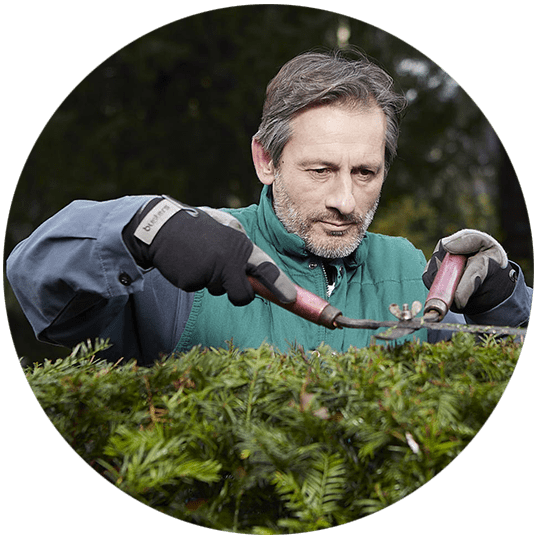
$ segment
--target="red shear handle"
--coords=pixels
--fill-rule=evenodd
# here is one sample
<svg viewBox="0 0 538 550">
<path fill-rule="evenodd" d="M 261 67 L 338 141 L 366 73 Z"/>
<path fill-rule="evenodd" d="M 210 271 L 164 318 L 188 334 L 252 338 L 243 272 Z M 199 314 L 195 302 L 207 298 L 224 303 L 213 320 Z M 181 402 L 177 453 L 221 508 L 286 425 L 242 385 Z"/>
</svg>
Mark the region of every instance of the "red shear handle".
<svg viewBox="0 0 538 550">
<path fill-rule="evenodd" d="M 438 321 L 440 321 L 447 313 L 453 301 L 456 289 L 462 276 L 466 264 L 467 258 L 465 255 L 454 255 L 447 252 L 436 275 L 427 297 L 424 309 L 424 316 L 428 314 L 433 315 L 438 314 Z"/>
<path fill-rule="evenodd" d="M 297 292 L 297 298 L 295 302 L 287 304 L 281 302 L 257 279 L 248 275 L 248 279 L 256 293 L 266 299 L 309 321 L 326 327 L 332 329 L 336 328 L 334 321 L 342 312 L 318 296 L 295 284 Z"/>
</svg>

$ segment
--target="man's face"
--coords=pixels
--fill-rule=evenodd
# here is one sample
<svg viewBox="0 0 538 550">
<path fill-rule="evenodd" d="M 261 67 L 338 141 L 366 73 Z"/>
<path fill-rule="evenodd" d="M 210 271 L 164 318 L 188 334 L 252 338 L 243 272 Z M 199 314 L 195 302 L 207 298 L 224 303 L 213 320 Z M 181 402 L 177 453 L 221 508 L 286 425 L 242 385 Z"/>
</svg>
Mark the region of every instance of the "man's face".
<svg viewBox="0 0 538 550">
<path fill-rule="evenodd" d="M 378 203 L 384 177 L 385 115 L 378 106 L 355 108 L 343 106 L 321 106 L 307 110 L 295 117 L 291 124 L 292 136 L 284 148 L 278 167 L 274 170 L 273 197 L 275 212 L 287 230 L 300 236 L 305 242 L 309 251 L 318 256 L 329 258 L 346 257 L 357 248 L 373 218 Z"/>
</svg>

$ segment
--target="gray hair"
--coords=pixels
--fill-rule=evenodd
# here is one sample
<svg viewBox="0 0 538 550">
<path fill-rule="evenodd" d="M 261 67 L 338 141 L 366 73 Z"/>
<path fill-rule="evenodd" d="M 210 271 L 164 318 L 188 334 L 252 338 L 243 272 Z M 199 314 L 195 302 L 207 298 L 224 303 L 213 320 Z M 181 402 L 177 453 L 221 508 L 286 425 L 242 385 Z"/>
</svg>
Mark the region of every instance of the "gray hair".
<svg viewBox="0 0 538 550">
<path fill-rule="evenodd" d="M 260 126 L 254 137 L 271 157 L 274 167 L 278 166 L 284 147 L 291 137 L 291 128 L 290 123 L 295 116 L 305 109 L 316 106 L 334 104 L 350 105 L 356 107 L 373 102 L 379 106 L 386 115 L 387 128 L 385 142 L 385 176 L 396 155 L 401 114 L 407 104 L 405 97 L 394 90 L 393 79 L 382 69 L 357 50 L 351 50 L 355 55 L 356 59 L 345 57 L 342 51 L 337 50 L 329 53 L 315 52 L 308 52 L 295 57 L 283 66 L 278 73 L 268 84 Z"/>
</svg>

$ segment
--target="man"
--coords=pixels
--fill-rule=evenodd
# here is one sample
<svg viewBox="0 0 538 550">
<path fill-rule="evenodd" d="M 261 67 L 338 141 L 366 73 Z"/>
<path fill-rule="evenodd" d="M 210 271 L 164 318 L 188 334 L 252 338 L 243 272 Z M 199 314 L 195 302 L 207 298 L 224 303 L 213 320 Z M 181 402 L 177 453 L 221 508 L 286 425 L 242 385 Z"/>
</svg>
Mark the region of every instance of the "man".
<svg viewBox="0 0 538 550">
<path fill-rule="evenodd" d="M 256 277 L 285 303 L 296 299 L 292 281 L 329 301 L 350 318 L 389 319 L 388 304 L 423 301 L 445 251 L 469 255 L 465 272 L 457 291 L 454 308 L 446 320 L 459 322 L 522 325 L 529 319 L 531 294 L 518 267 L 509 262 L 502 247 L 489 235 L 467 229 L 441 240 L 425 271 L 425 257 L 405 239 L 368 233 L 387 172 L 395 156 L 400 115 L 406 101 L 393 90 L 392 80 L 385 72 L 362 56 L 351 61 L 339 54 L 306 53 L 288 62 L 269 84 L 260 127 L 252 142 L 253 161 L 263 188 L 259 204 L 231 211 L 192 208 L 166 197 L 126 197 L 108 202 L 75 201 L 17 246 L 8 260 L 8 278 L 39 339 L 69 346 L 88 338 L 103 337 L 112 340 L 108 358 L 133 357 L 150 364 L 159 354 L 186 351 L 194 345 L 256 347 L 267 341 L 283 351 L 296 342 L 310 350 L 325 342 L 337 350 L 368 345 L 372 331 L 348 329 L 332 330 L 311 323 L 255 295 L 246 274 Z M 433 341 L 441 335 L 421 330 L 412 336 Z"/>
</svg>

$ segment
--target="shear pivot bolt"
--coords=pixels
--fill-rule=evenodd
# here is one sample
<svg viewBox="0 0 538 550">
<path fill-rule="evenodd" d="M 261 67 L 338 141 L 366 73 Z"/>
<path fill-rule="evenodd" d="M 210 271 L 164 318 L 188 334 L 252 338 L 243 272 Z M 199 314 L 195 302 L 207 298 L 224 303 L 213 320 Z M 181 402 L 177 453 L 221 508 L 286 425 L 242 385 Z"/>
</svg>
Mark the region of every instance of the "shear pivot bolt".
<svg viewBox="0 0 538 550">
<path fill-rule="evenodd" d="M 422 307 L 422 303 L 415 301 L 409 309 L 409 304 L 405 303 L 402 305 L 402 309 L 396 304 L 391 304 L 389 307 L 389 311 L 396 317 L 400 320 L 405 321 L 413 319 L 420 311 Z"/>
</svg>

